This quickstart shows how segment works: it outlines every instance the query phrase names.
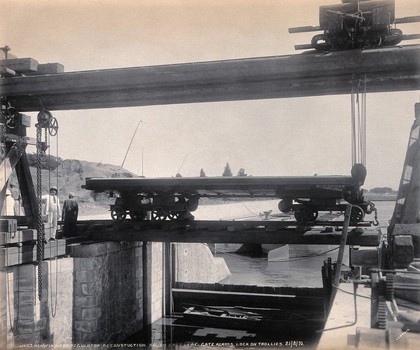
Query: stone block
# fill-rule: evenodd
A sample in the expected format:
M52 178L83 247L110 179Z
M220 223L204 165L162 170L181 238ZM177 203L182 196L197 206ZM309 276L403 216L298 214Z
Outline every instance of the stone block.
M81 297L83 296L82 289L82 282L77 282L79 283L74 283L73 290L74 297L75 296Z
M90 321L92 320L96 320L101 317L101 308L97 307L95 308L83 308L82 311L82 320Z
M92 271L80 270L75 273L75 278L76 282L95 282L96 278L96 275L94 271Z
M20 334L26 334L33 333L35 330L35 323L33 319L29 320L30 319L19 319L17 325L17 332Z
M34 306L32 305L18 305L17 308L18 319L21 320L34 320Z
M80 259L80 270L84 271L89 270L94 270L96 269L98 265L97 260L99 257L97 258L86 258Z
M32 279L33 280L27 279L15 279L15 290L20 292L27 291L34 292L36 289L36 280L34 276Z
M73 306L72 311L73 315L73 319L76 320L82 320L82 312L83 308L81 307L79 307Z
M74 306L77 307L85 307L89 308L91 307L95 307L97 303L97 297L95 296L86 296L78 297L76 296L74 300Z
M32 291L18 291L17 296L19 306L20 305L34 305L35 301L35 293Z
M74 324L74 328L76 331L83 332L93 332L97 330L98 328L98 324L97 320L86 321L84 320L82 321L75 321Z
M34 332L36 333L20 334L16 334L14 337L14 339L15 345L20 346L21 344L21 346L30 344L30 345L34 344L39 343L40 337L40 333L38 332Z
M83 296L86 295L95 295L98 291L97 283L81 283L81 291Z

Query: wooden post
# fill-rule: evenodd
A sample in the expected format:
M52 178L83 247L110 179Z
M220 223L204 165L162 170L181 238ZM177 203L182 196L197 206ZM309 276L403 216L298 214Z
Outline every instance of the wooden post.
M331 296L329 310L332 307L336 294L339 283L341 272L341 268L343 260L346 244L349 225L350 221L352 206L351 204L347 204L345 212L344 223L341 237L339 249L334 277L334 281Z

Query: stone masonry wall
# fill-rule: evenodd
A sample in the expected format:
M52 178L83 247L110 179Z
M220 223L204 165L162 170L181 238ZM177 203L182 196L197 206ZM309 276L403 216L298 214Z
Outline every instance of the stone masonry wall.
M142 328L142 250L141 243L125 243L104 242L86 245L81 245L74 249L72 254L74 258L74 268L73 343L80 344L103 344L121 341Z
M42 300L38 301L38 288L37 267L33 264L26 264L7 268L4 276L7 280L5 284L6 302L5 308L6 314L6 330L7 348L13 348L22 345L45 343L49 344L51 340L51 335L49 331L50 311L48 303L48 283L44 283L42 287ZM48 265L44 262L42 266L43 274L43 281L47 281L48 269Z

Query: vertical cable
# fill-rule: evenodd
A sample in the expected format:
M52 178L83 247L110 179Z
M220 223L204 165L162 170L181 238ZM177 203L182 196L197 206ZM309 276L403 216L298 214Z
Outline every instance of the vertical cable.
M351 97L351 137L352 157L352 166L355 164L356 160L356 141L355 143L356 137L355 118L355 95L353 91L352 90Z

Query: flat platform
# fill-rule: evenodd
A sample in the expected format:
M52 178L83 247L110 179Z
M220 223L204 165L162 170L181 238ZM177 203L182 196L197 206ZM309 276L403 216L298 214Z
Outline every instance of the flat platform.
M286 227L283 221L218 221L196 220L197 221L133 222L115 223L103 221L99 225L94 222L81 224L79 232L96 240L121 241L177 242L204 243L253 243L276 244L328 244L339 245L342 232L338 227L332 230L325 227L298 226L292 224ZM348 232L347 245L374 246L379 246L381 235L380 228L360 227L351 227Z
M281 197L342 198L344 191L353 190L358 186L356 180L351 176L333 175L331 176L269 176L201 177L149 178L87 178L86 183L83 187L88 190L92 190L96 192L114 191L135 193L148 195L161 194L199 195L201 197L260 197L277 198Z

